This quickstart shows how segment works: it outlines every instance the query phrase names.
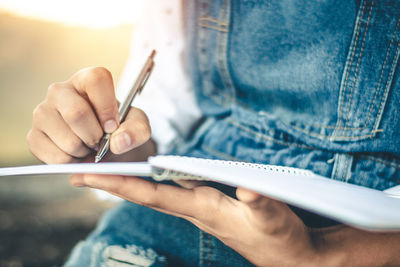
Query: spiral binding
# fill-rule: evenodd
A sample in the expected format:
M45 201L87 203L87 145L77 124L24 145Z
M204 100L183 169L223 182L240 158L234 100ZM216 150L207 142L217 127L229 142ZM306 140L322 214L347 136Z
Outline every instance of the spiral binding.
M290 167L273 165L253 163L234 161L223 160L207 159L188 157L182 156L167 156L157 156L159 157L163 157L178 161L183 164L188 161L192 163L200 162L212 165L223 166L231 166L244 168L249 169L256 169L265 171L267 175L268 174L284 173L294 175L309 176L313 176L314 174L312 171ZM214 180L211 178L203 177L201 176L184 173L172 170L153 167L153 178L157 180L181 179L192 180Z

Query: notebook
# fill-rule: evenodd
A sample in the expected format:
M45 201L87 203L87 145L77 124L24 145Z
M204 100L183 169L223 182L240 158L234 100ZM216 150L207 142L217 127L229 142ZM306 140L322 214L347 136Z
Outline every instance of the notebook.
M156 180L181 179L213 181L232 186L248 188L266 196L273 198L358 228L369 230L400 230L400 185L385 191L380 191L326 178L309 171L295 168L233 161L215 160L175 156L156 156L149 158L148 162L110 163L89 163L40 165L16 167L0 168L0 176L23 175L63 174L80 173L114 174L147 177L151 176Z

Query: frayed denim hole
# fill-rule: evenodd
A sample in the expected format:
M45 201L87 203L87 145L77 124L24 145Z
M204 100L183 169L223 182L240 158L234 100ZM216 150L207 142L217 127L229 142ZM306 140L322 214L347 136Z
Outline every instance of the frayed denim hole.
M120 266L134 266L147 267L155 265L166 265L167 260L164 256L160 256L153 250L149 248L147 249L134 245L127 245L124 247L116 245L113 245L106 248L103 253L103 257L105 261L105 266L109 267Z

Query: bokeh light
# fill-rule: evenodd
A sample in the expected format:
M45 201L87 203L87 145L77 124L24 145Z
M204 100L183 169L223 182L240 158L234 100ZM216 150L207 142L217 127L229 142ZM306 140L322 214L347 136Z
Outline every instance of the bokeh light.
M0 0L0 9L8 11L21 16L55 21L74 26L81 26L95 28L106 28L113 27L120 24L133 23L137 20L139 14L140 6L143 2L139 0L37 0L33 1L29 0Z

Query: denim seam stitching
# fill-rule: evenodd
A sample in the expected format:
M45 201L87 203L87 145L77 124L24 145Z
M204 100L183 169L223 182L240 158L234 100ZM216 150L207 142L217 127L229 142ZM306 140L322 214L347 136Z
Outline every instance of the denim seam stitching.
M354 141L365 138L371 138L373 137L372 133L377 132L382 132L379 130L375 131L371 131L371 134L362 135L358 136L347 136L343 135L339 136L332 136L314 132L309 131L305 129L292 125L290 126L292 127L299 130L312 136L321 137L328 137L333 139L331 140L354 140Z
M385 72L385 68L388 62L389 55L391 54L392 47L399 25L400 19L399 19L392 37L385 59L382 69L376 92L373 101L370 105L368 112L368 116L364 126L362 127L349 127L345 126L343 127L339 127L327 125L327 126L315 124L310 124L317 127L330 129L334 128L338 130L348 131L351 130L361 130L366 129L369 122L370 121L373 108L377 99L377 97L381 89L381 85L383 80L383 75ZM385 100L388 93L388 86L392 75L388 76L385 87L386 87L384 95L383 95L380 103L380 107L377 113L373 127L369 134L358 136L346 136L344 135L340 136L336 135L332 135L331 138L337 140L358 140L367 137L372 138L374 133L381 132L384 130L376 129L377 124L379 116L381 116L384 105ZM323 137L329 137L327 135L309 131L300 127L292 126L295 128L304 132L318 136ZM396 51L394 54L394 59L392 63L391 69L393 70L396 60L396 55L399 50L399 45L398 43ZM371 14L372 9L374 6L374 1L372 1L371 9L369 13ZM362 48L364 45L365 37L366 35L364 33ZM370 19L370 14L368 17L368 22ZM361 58L362 51L361 50L360 57ZM346 88L347 86L347 79L346 81Z
M369 156L360 155L359 158L361 158L373 161L384 164L384 165L395 168L400 170L400 164L395 163L386 161L382 159L377 158Z
M227 62L228 52L227 54L228 39L229 29L225 32L218 31L217 42L217 47L216 58L218 71L221 77L223 85L226 89L230 91L231 97L230 95L231 102L236 103L235 94L235 88L231 76L229 72L229 67ZM223 7L222 7L219 15L220 21L224 21L228 24L228 28L230 27L231 13L231 5L230 0L223 0Z
M347 88L348 80L348 79L350 75L350 71L358 44L358 40L360 32L361 26L361 19L364 15L364 13L366 6L366 1L363 1L362 10L357 22L356 36L354 45L352 47L352 53L350 58L349 65L347 66L345 82L344 83L343 89L339 103L340 107L338 117L339 121L336 126L341 126L342 120L342 110L344 103L345 93ZM365 33L366 35L366 30Z
M390 82L393 76L393 71L395 66L397 55L399 50L400 40L397 44L397 46L389 72L389 73L385 86L385 91L383 96L382 97L379 110L375 119L375 122L373 126L373 129L375 129L379 120L378 120L382 113L384 108L384 103L387 98L387 96L389 89L389 80ZM396 28L392 38L391 43L389 49L389 51L391 47L394 39L395 39L396 34L400 24L400 17L397 22Z
M230 155L226 153L219 151L216 150L211 147L204 145L202 145L202 148L206 151L214 155L215 156L222 157L229 160L236 161L241 161L243 160L236 157Z
M199 233L200 235L199 240L200 244L199 259L200 257L199 262L199 266L204 266L204 233L203 231L199 229Z
M360 64L364 49L365 45L365 42L368 31L370 24L370 22L372 11L374 7L374 1L372 1L371 6L368 17L361 46L360 54L359 55L357 61L355 73L353 79L353 84L351 87L350 94L348 98L349 100L345 102L348 102L347 109L348 116L347 120L344 125L346 129L346 127L349 116L353 94L354 87L358 76L358 72ZM349 84L346 84L346 88L348 85Z
M373 100L369 107L367 120L366 121L364 127L346 127L342 130L361 130L367 128L367 126L371 117L372 111L376 101L378 95L381 89L381 85L383 80L383 75L385 72L385 68L387 64L391 49L398 29L400 24L400 18L398 21L394 32L388 49L386 55L383 66L382 67L380 78L377 87L375 95ZM371 133L375 133L376 131L375 126L376 128L376 122L383 109L382 107L385 97L384 97L387 93L387 87L390 80L389 76L386 82L386 88L384 96L382 96L382 99L380 104L380 108L375 119L375 122L373 127ZM397 49L394 55L394 59L392 63L391 69L393 69L395 61L395 58L398 51L398 46Z
M206 21L210 22L223 26L229 26L229 23L225 23L227 22L217 20L211 17L200 17L199 20L202 21Z
M206 24L201 22L199 22L198 25L202 27L207 28L213 29L219 31L225 32L229 32L229 30L227 29L215 26Z
M400 23L400 18L397 23L396 28L392 37L392 39L386 54L385 60L382 69L376 92L373 101L370 106L368 112L369 110L369 113L366 124L367 125L370 119L370 116L372 112L372 107L373 107L380 89L381 84L383 79L384 69L387 64L387 63L396 33L399 27ZM365 127L339 127L336 129L347 130L361 130L366 128L368 126L364 126ZM399 49L399 43L396 50L394 59L391 66L392 70L396 61L395 59ZM382 97L381 103L380 104L380 108L377 115L378 118L380 116L379 115L382 111L382 102L384 102L385 97ZM323 128L337 128L334 126L325 126L316 124L312 124L310 125L317 126ZM388 76L388 78L385 85L386 89L390 80ZM378 132L376 131L382 132L379 130L372 130L371 133ZM376 124L375 123L373 128L375 128ZM377 118L374 120L376 121Z
M235 122L233 120L229 119L225 120L230 124L254 136L258 137L267 141L269 141L282 145L290 147L290 146L312 150L316 148L300 144L294 143L289 143L279 140L275 139L272 137L264 134L258 133L250 129L245 126Z
M212 247L212 242L211 235L207 235L207 237L209 245L209 251L207 255L207 265L210 266L211 266L211 255L212 249L213 245Z
M382 81L383 79L383 75L385 71L385 68L387 64L389 56L393 44L394 38L395 40L396 33L400 24L400 18L397 23L396 28L393 34L392 39L389 46L382 69L379 82L378 84L376 93L374 97L374 103L381 88ZM382 110L381 107L380 108L375 119L375 123L373 129L375 128L376 124L376 122ZM368 118L370 118L370 116L372 112L372 104L370 107ZM394 59L392 63L392 69L395 62L395 58L396 56L397 50L396 50ZM387 86L390 79L390 75L389 75L386 83L386 88ZM381 104L382 106L382 102L384 102L385 97L382 97ZM385 87L385 91L387 91L387 87L386 89Z

